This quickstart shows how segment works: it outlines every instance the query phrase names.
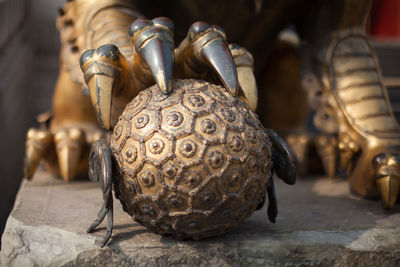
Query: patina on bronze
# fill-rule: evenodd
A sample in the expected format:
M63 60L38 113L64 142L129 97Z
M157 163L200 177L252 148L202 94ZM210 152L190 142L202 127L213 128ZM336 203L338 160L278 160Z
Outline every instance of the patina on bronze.
M289 24L295 25L305 45L301 49L303 61L303 84L310 96L310 102L315 111L314 124L319 131L318 136L293 135L289 139L303 171L307 160L307 145L316 145L328 176L335 176L339 167L347 172L351 190L359 195L369 198L381 197L384 208L389 209L395 204L400 189L399 162L400 131L391 109L374 52L364 31L364 27L371 0L339 0L335 1L319 0L302 1L296 0L270 1L225 0L173 1L155 0L151 1L107 0L71 0L61 10L57 23L62 43L60 72L53 103L53 117L44 128L30 131L27 136L25 167L25 176L30 179L40 161L44 160L51 171L61 174L68 182L78 173L84 173L87 169L87 158L90 145L104 133L97 125L95 107L100 123L107 129L111 129L127 104L142 90L156 83L164 93L170 92L172 78L195 78L220 83L233 92L238 91L239 95L253 110L257 109L261 119L265 116L265 93L269 84L257 84L261 89L257 91L254 72L258 79L262 78L267 56L279 31ZM248 49L256 59L254 70L252 56L242 47L231 45L227 49L225 33L218 27L203 23L196 24L185 34L191 23L200 19L223 27L230 39ZM79 57L86 50L84 59L95 64L82 77L79 68ZM151 20L139 19L130 27L131 22L138 18L168 16L176 22L174 38L172 22L162 18ZM181 44L175 49L173 38ZM88 83L88 89L84 84L84 78Z
M102 139L94 143L90 157L90 178L100 183L103 192L104 204L100 211L99 216L87 231L91 232L108 216L107 234L102 246L106 244L112 232L112 187L114 187L116 197L121 201L124 211L128 212L134 219L158 234L170 234L176 237L199 239L222 234L230 230L263 205L267 192L269 199L268 217L273 223L277 214L277 207L272 177L273 171L288 184L294 184L296 177L294 159L284 141L277 136L273 131L264 129L257 117L244 102L228 93L225 88L197 80L175 80L170 95L163 94L157 85L140 92L134 100L128 104L119 119L110 138L110 144Z

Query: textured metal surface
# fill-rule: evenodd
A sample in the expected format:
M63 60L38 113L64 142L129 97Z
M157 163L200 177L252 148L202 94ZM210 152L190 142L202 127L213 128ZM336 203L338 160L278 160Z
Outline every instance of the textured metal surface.
M358 195L368 198L381 198L384 209L391 209L396 201L399 191L399 174L400 162L398 157L400 142L400 130L393 113L376 56L374 51L363 28L370 1L351 1L346 1L346 11L338 20L342 25L329 30L327 19L321 19L320 27L326 31L325 36L316 37L317 41L307 48L310 54L306 61L303 79L304 84L311 94L315 93L313 106L316 110L314 118L314 125L324 137L314 138L314 143L323 162L324 168L331 178L337 175L338 166L348 178L351 190ZM384 165L386 176L382 176L380 164ZM376 160L381 158L391 159L376 164ZM332 9L329 14L334 15ZM381 153L386 156L381 157Z
M332 83L332 91L333 97L337 102L336 114L338 126L338 143L342 164L346 166L350 187L355 192L366 197L373 197L380 196L384 208L389 209L395 204L399 190L398 186L400 177L398 172L400 161L397 156L400 143L400 129L394 117L380 71L375 54L366 37L356 32L349 33L343 32L338 37L338 41L332 44L332 51L330 57L330 79ZM391 160L374 163L381 153ZM385 175L381 174L382 165L386 170Z
M180 238L189 237L196 239L222 234L236 225L250 215L265 196L272 170L270 141L255 114L240 100L231 96L224 88L196 80L176 80L171 96L163 95L156 85L140 93L126 108L115 128L111 140L111 148L116 158L119 172L116 176L116 187L117 195L126 211L136 220L155 232L162 234L173 234Z
M279 101L276 95L262 93L271 89L271 81L264 80L258 93L254 73L261 79L269 50L278 33L286 25L294 23L305 43L304 58L304 83L315 111L314 125L323 137L298 138L291 144L296 143L301 169L305 170L305 145L313 143L320 155L326 172L332 177L336 175L339 165L345 167L352 190L359 195L370 198L379 197L386 199L397 198L397 194L386 195L390 190L379 190L377 171L372 165L373 158L381 153L393 154L398 152L400 144L400 131L394 118L373 50L363 29L372 0L309 1L305 4L297 0L247 2L242 0L224 4L212 0L192 1L153 1L148 4L144 1L124 0L69 0L61 10L57 23L62 43L62 64L54 100L54 117L50 124L50 132L55 135L59 131L80 130L92 140L101 135L100 129L96 129L96 114L103 128L111 130L125 106L141 90L156 82L164 93L170 92L172 78L194 78L222 84L232 92L239 95L253 110L257 107L258 98L265 104L257 108L261 119L267 113L273 113L274 120L292 127L284 115L300 106L298 94L291 92ZM88 147L92 142L86 142L72 146L64 154L57 150L58 165L65 180L70 180L78 170L86 171L87 164L80 169L72 156L81 157L87 163ZM87 49L91 49L82 55L89 68L83 67L90 97L81 93L84 86L81 73L77 67L80 54ZM255 70L251 55L242 48L228 45L227 39L243 45L255 56ZM283 108L278 112L271 111L267 98ZM385 184L397 184L399 179L393 170L393 182ZM83 127L90 124L93 131L88 133ZM141 14L150 18L158 17L152 20L143 19ZM182 43L175 49L175 40ZM170 20L160 16L169 16L176 24ZM291 80L286 74L282 79ZM27 160L38 160L27 156ZM276 127L268 121L268 126ZM278 86L280 93L283 86Z

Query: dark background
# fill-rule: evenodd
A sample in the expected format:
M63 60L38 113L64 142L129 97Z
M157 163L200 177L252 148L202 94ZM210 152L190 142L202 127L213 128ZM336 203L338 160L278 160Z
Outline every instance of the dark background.
M63 4L65 0L0 0L0 233L2 233L9 213L13 205L15 196L23 175L22 169L25 140L25 135L28 127L36 126L35 119L36 115L51 108L51 97L58 71L58 51L60 47L58 33L55 27L55 21L57 14L57 8Z

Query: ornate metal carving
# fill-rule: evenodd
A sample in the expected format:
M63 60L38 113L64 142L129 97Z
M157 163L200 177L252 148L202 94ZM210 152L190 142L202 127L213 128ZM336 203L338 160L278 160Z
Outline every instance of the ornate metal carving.
M94 178L110 185L106 188L102 187L104 194L108 196L111 185L108 180L112 171L114 187L125 211L129 213L134 219L159 234L171 234L181 238L189 237L196 239L223 234L252 214L263 202L268 189L271 205L270 220L274 222L276 215L276 203L274 192L271 188L273 170L288 183L293 184L295 180L294 162L292 156L282 140L273 133L265 130L259 121L250 125L245 119L244 114L248 114L256 119L257 117L244 102L228 94L223 87L196 80L175 80L172 93L160 103L158 97L159 87L156 85L139 93L138 97L128 105L118 121L110 140L111 156L102 141L94 146L91 159L90 172L93 176L96 172L98 177ZM223 103L216 99L210 100L212 108L199 116L185 107L186 99L204 99L213 94L224 97ZM198 121L208 129L226 129L217 141L210 139L213 135L196 126ZM148 122L139 132L132 128L137 119L149 114ZM113 168L104 164L111 161L114 157L116 163ZM238 122L239 127L230 127L230 123ZM105 152L96 152L101 145ZM102 166L98 166L99 159L105 162ZM134 106L141 106L141 110L135 110ZM219 114L229 114L225 117L220 118ZM228 151L235 151L234 158ZM100 213L104 214L104 205ZM109 237L108 233L103 246ZM98 218L93 225L98 223Z

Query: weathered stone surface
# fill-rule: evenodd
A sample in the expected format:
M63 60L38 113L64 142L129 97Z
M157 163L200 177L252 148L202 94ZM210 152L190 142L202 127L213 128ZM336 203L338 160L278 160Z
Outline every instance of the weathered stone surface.
M78 181L68 184L49 176L40 171L31 182L23 181L15 206L8 220L2 240L1 265L20 266L70 266L74 265L125 266L165 266L169 265L236 266L248 265L257 266L337 265L357 265L400 266L400 209L399 205L389 213L384 211L378 202L359 199L349 194L346 181L332 182L324 178L299 180L295 186L288 186L277 181L277 193L280 213L276 224L272 224L268 221L265 207L253 215L233 231L221 237L197 241L179 241L170 237L153 234L140 225L132 221L130 217L122 211L119 201L115 201L115 226L111 241L103 250L99 247L105 232L104 224L95 234L87 234L85 230L96 216L102 202L101 192L96 185L86 181Z

